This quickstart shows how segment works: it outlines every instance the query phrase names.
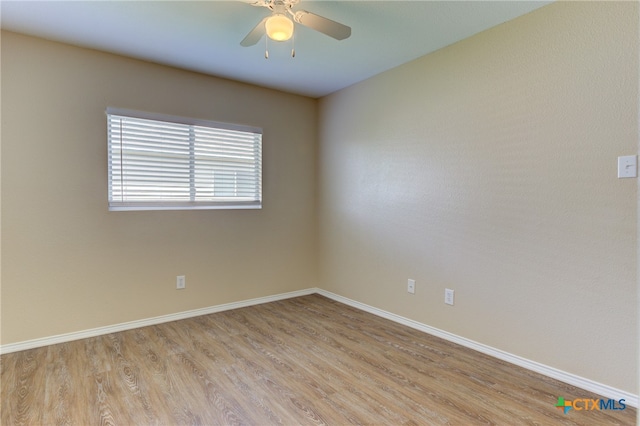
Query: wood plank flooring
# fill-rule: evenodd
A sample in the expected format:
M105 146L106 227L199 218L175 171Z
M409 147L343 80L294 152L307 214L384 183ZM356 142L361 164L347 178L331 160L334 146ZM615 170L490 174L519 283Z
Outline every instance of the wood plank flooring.
M485 424L508 425L635 425L636 410L630 407L620 411L562 411L555 407L558 397L597 399L596 395L347 306L318 295L312 295L4 355L0 358L1 372L1 425L336 425L359 424L392 425L466 425Z

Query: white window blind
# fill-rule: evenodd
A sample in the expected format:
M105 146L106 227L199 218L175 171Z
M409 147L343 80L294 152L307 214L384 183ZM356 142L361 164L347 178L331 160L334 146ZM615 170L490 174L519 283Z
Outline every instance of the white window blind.
M108 126L108 136L109 210L200 209L233 208L261 208L262 198L262 130L258 128L111 108L107 110Z

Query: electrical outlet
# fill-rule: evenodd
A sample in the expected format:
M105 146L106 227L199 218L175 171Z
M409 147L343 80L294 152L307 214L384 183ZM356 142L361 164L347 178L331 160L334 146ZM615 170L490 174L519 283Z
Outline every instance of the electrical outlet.
M186 281L185 276L177 276L176 285L176 289L185 289L186 287Z
M454 305L454 290L450 289L445 289L445 303L449 305Z
M412 279L408 279L407 286L407 292L411 294L415 294L415 280Z

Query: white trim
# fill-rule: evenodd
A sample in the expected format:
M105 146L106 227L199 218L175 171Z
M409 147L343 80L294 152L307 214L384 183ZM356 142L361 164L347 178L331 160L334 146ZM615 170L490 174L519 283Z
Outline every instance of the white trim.
M638 395L624 391L530 360L421 323L392 313L336 294L319 288L307 289L208 307L113 325L10 344L0 346L0 354L4 354L92 337L173 321L219 312L308 295L316 293L336 301L375 315L460 345L566 383L611 399L624 399L627 405L638 408Z
M145 319L138 320L107 326L31 340L10 344L0 345L0 354L21 351L56 344L118 332L179 320L240 308L272 302L297 297L313 294L318 290L314 288L296 291L224 304Z
M603 384L515 355L436 328L351 299L336 294L322 289L317 289L317 293L328 298L392 321L477 351L493 357L510 363L591 392L604 397L617 400L624 399L627 405L638 408L638 396L629 392L620 390L607 385Z

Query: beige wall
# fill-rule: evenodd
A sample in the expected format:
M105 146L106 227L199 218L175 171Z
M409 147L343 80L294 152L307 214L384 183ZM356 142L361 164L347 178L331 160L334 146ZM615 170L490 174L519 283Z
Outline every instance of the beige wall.
M638 3L594 3L573 2L553 4L320 100L319 204L320 208L320 286L330 291L464 337L629 392L637 393L637 179L616 179L616 156L638 153ZM456 303L453 307L443 304L444 287L455 289ZM416 279L416 295L406 293L407 278Z
M2 345L242 300L317 286L315 170L318 101L29 37L2 32L2 106ZM263 209L242 211L107 212L106 107L119 107L263 127ZM175 288L176 275L186 275L187 288L178 292Z

